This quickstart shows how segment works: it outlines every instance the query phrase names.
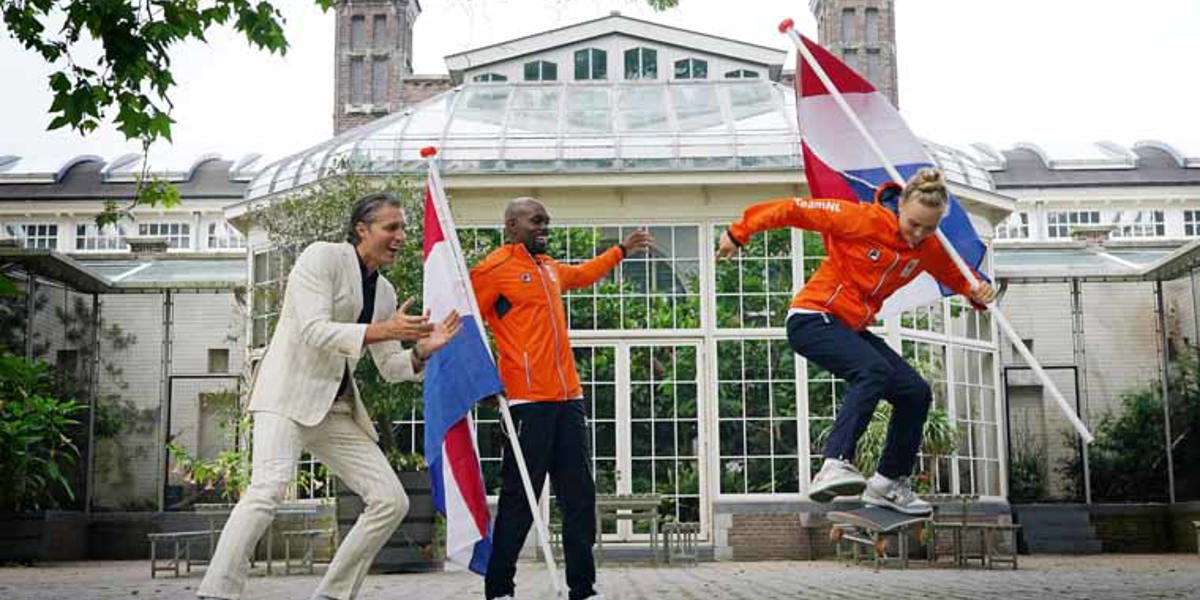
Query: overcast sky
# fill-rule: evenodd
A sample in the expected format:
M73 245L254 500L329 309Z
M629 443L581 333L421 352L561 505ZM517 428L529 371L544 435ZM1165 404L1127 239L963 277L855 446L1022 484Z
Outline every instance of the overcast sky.
M1200 0L896 0L901 112L918 135L944 143L984 142L1003 149L1023 140L1051 145L1110 140L1126 145L1149 137L1173 143L1200 157L1200 76L1196 75L1200 46ZM332 134L333 13L323 14L310 0L276 0L288 20L286 32L292 48L284 59L251 49L232 32L213 32L207 44L191 44L177 52L172 65L180 85L174 90L175 144L154 150L154 167L187 166L199 154L213 152L235 158L254 151L276 158L319 142ZM610 11L678 27L784 49L791 45L774 27L783 17L792 16L803 33L815 37L815 24L806 0L680 0L681 8L655 14L640 0L422 0L423 11L415 27L414 68L419 73L445 73L444 55L606 15ZM0 62L4 73L3 115L0 119L0 153L27 156L19 170L56 167L73 154L95 154L110 159L134 148L109 127L82 139L77 133L44 131L51 97L45 82L51 68L0 32Z

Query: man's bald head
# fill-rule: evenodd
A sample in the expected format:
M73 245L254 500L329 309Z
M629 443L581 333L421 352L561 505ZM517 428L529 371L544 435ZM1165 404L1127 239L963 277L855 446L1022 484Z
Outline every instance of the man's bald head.
M536 199L529 197L520 197L510 200L505 209L505 238L510 243L521 243L534 255L545 253L548 240L548 230L550 222L550 218L544 206Z
M504 216L506 226L509 221L517 218L526 212L532 210L540 209L545 212L544 206L536 199L531 197L518 197L511 199L507 204Z

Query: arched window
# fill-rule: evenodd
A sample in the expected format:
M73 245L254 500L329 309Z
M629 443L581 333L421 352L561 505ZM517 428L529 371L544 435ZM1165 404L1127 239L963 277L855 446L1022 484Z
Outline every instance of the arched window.
M651 48L639 47L626 50L624 54L625 79L657 79L657 51Z
M532 61L524 64L524 81L557 81L557 67L556 63L538 60L540 61Z
M574 53L574 68L576 80L607 80L607 54L604 50L593 48L579 50Z
M693 58L687 58L675 62L675 79L707 79L707 61Z

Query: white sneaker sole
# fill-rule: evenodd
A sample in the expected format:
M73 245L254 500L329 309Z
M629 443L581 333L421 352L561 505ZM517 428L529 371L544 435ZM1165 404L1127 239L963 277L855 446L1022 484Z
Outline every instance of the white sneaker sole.
M866 489L866 482L864 478L858 477L845 477L825 482L809 490L809 498L814 501L822 503L827 503L840 496L858 496Z
M866 504L885 508L902 513L915 516L924 516L931 515L933 511L931 506L923 507L915 507L900 505L893 502L883 497L870 494L863 494L862 501Z

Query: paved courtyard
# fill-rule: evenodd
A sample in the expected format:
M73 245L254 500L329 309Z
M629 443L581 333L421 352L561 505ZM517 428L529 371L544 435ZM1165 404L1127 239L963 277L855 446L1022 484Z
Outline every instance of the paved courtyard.
M600 585L609 600L659 599L664 600L874 599L971 600L1023 598L1086 599L1200 599L1200 559L1195 555L1170 555L1108 555L1088 557L1023 557L1020 571L955 570L945 567L916 567L906 571L887 569L877 573L864 566L846 566L831 561L803 562L707 563L688 568L610 566L600 569ZM40 567L0 567L0 600L129 600L188 599L193 595L200 576L149 578L148 563L141 561L48 564ZM452 572L435 574L371 576L359 597L363 600L471 600L482 598L480 578L468 572ZM307 600L319 576L296 575L251 578L245 600ZM517 580L521 600L554 600L543 567L524 563Z

